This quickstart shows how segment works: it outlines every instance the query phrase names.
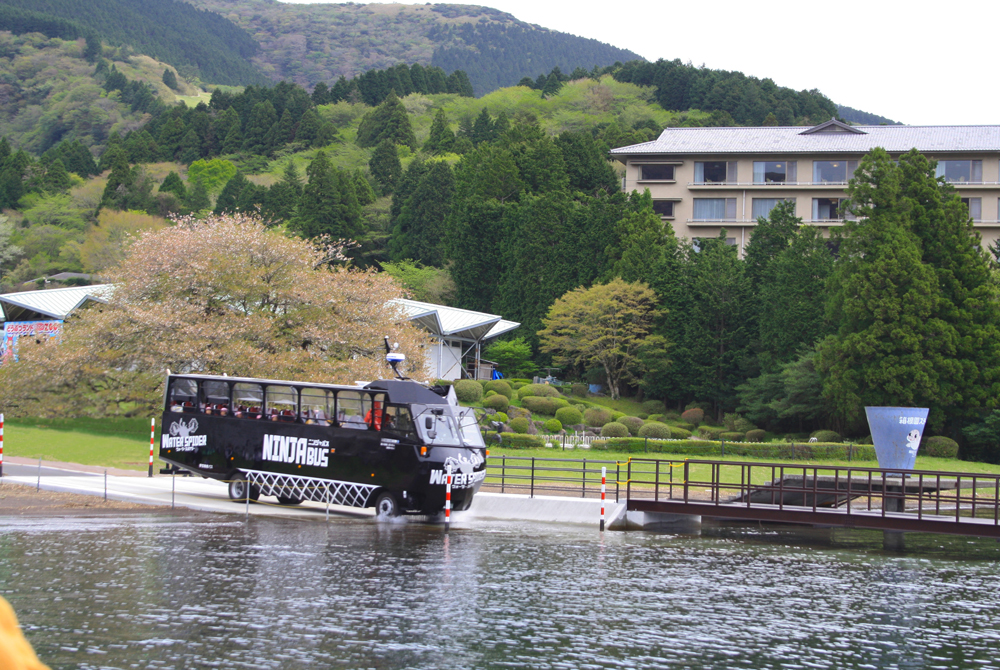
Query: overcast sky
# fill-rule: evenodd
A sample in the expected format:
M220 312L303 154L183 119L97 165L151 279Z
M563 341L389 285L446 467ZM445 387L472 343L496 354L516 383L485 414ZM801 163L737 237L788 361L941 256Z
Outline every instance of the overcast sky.
M650 60L677 58L710 68L740 71L750 76L769 77L778 85L798 89L816 88L837 103L913 125L962 125L999 123L1000 83L995 75L1000 55L997 38L1000 3L977 0L958 2L909 2L874 0L858 3L783 2L757 3L744 0L716 0L709 2L669 2L665 0L634 0L630 2L549 2L537 0L473 0L464 4L481 4L503 10L528 23L597 40L630 50Z

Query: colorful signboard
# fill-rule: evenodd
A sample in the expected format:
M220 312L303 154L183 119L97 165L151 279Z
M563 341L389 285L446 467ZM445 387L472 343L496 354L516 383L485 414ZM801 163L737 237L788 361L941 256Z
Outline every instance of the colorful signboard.
M63 320L45 321L5 322L3 326L3 339L0 343L0 361L18 360L16 352L18 339L23 336L31 336L56 338L60 336L63 324Z
M878 462L880 468L914 469L915 460L925 428L928 412L928 408L888 407L865 407Z

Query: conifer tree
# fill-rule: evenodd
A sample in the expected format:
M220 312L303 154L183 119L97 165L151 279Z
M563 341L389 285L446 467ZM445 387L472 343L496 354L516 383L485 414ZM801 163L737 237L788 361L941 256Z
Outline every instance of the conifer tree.
M61 159L57 158L46 167L43 186L46 191L57 193L66 192L72 185L72 181Z
M189 165L201 157L201 139L193 128L188 130L181 142L179 160L183 163Z
M179 86L178 81L176 75L172 69L166 68L163 73L162 78L163 83L171 89L175 91L179 90Z
M194 212L199 212L210 209L211 202L203 179L195 179L193 186L188 193L185 202L187 208Z
M367 177L363 174L361 170L355 170L353 174L355 189L359 203L362 207L373 203L376 199L375 193Z
M169 192L174 193L183 202L187 197L187 190L183 182L177 172L170 171L159 187L159 192Z
M431 165L414 190L410 193L395 222L389 247L390 257L394 260L412 259L429 266L440 267L444 265L446 240L445 222L450 212L454 190L454 180L451 168L444 161L436 161Z
M181 150L181 145L186 133L186 129L183 120L178 117L174 117L166 122L161 128L159 135L157 139L157 143L160 148L162 158L166 160L175 160L179 157Z
M238 208L238 200L241 194L250 182L241 172L237 171L235 175L229 179L217 198L214 213L218 215L229 213L235 213Z
M390 92L383 102L373 110L365 115L358 128L357 141L358 145L364 147L372 147L385 140L390 140L397 144L408 146L413 150L417 149L416 139L405 108L394 92Z
M402 169L395 143L389 139L385 139L376 146L369 164L369 168L373 177L381 186L384 193L392 193L400 179L402 175Z
M234 154L239 152L242 148L244 141L243 135L240 126L239 122L232 124L223 141L222 150L222 154Z
M491 142L494 138L494 128L493 121L489 114L487 107L484 107L476 118L472 126L471 139L474 145L478 145L484 142Z
M428 139L424 146L424 151L435 155L446 153L452 151L455 140L454 134L449 127L447 117L443 109L438 109L432 123Z
M311 95L312 103L318 106L330 103L330 92L329 88L325 82L320 81L315 86Z
M244 133L243 150L252 154L268 155L272 148L268 142L268 133L278 120L277 113L269 99L255 104L252 111Z
M342 238L346 236L340 219L341 213L341 195L335 170L330 164L325 152L321 150L316 155L307 169L308 181L304 188L295 217L290 226L302 237L309 238L325 235L329 235L335 238Z

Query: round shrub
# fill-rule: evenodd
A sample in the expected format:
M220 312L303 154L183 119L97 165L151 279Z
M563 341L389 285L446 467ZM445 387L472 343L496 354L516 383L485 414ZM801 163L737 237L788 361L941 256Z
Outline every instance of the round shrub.
M607 450L607 440L594 440L591 444L591 448L595 450Z
M449 380L439 379L434 381L433 385L440 386L451 386L455 384L454 380Z
M672 434L671 427L666 424L657 422L646 422L638 431L638 436L659 439L668 439L672 438Z
M555 418L559 420L562 425L575 425L583 423L583 415L579 410L574 407L563 407L556 410Z
M562 429L562 423L557 419L550 419L544 422L544 427L547 432L552 433L559 433Z
M516 391L525 386L530 382L525 382L521 381L511 380L509 383L512 389Z
M492 390L487 390L489 391L486 391L483 397L488 398L497 394L496 392Z
M477 380L476 381L484 388L484 392L490 380L483 379Z
M579 397L586 397L589 389L587 385L583 384L573 384L571 387L571 391L572 395Z
M681 413L676 411L668 411L663 414L664 421L681 421Z
M686 439L690 438L692 434L690 430L679 428L675 426L669 426L671 435L673 439Z
M692 424L684 422L679 421L673 424L674 426L690 431L692 431L697 427ZM666 420L666 417L663 418Z
M506 411L510 417L514 418L521 417L528 419L532 418L531 417L531 413L528 409L521 407L510 405Z
M828 430L817 430L809 436L815 438L818 442L839 443L843 440L840 435L834 431Z
M702 423L705 418L705 414L703 410L697 407L684 411L681 415L681 420L686 423L696 426Z
M923 448L925 455L933 457L944 458L957 458L959 447L958 443L948 437L940 436L935 436L927 439L923 442Z
M507 382L503 380L491 380L486 383L484 388L488 392L495 392L505 396L509 399L513 399L513 390Z
M528 409L533 413L548 415L554 415L559 408L556 399L552 398L533 396L525 397L521 402L523 407Z
M724 429L715 428L703 425L698 427L697 434L701 437L708 440L719 440Z
M664 415L660 414L651 414L646 417L646 421L659 422L663 422Z
M616 421L616 422L623 417L627 416L624 412L616 411L612 411L612 421Z
M545 384L528 384L518 390L518 396L521 398L530 396L553 397L557 397L560 395L558 390L553 386Z
M505 424L510 420L507 414L503 412L497 412L494 416L492 420L498 422L502 424Z
M596 407L592 407L585 410L583 417L586 424L592 427L601 427L610 422L612 419L610 411L604 408Z
M530 423L528 419L523 417L518 417L510 420L510 426L513 432L527 435Z
M494 409L500 411L506 411L509 406L509 400L505 395L495 394L488 397L483 401L483 405L485 408Z
M632 416L626 416L621 418L618 422L624 425L628 428L630 434L634 436L638 434L639 429L642 427L643 423L642 419Z
M564 398L555 398L554 400L559 408L571 406L568 400Z
M473 380L460 380L454 384L455 391L457 399L461 402L468 403L475 403L481 401L483 394L483 387L477 382Z
M604 424L601 430L601 437L629 437L629 429L624 425L617 422L609 422Z
M759 429L755 429L747 432L745 438L747 442L759 443L764 441L766 434L765 430Z
M743 441L745 437L745 433L734 431L725 431L720 434L720 439L727 441Z
M647 400L642 403L641 406L642 411L648 414L662 413L664 410L664 405L662 401L656 400Z

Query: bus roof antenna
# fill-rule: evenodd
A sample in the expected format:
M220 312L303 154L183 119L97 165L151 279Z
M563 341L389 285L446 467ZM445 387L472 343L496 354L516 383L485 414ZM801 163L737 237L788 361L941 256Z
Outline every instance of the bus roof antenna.
M384 336L384 341L386 352L386 359L398 379L403 380L407 380L410 379L401 375L397 368L398 364L406 360L405 354L392 351L393 347L390 346L388 336ZM397 343L394 347L398 347Z

